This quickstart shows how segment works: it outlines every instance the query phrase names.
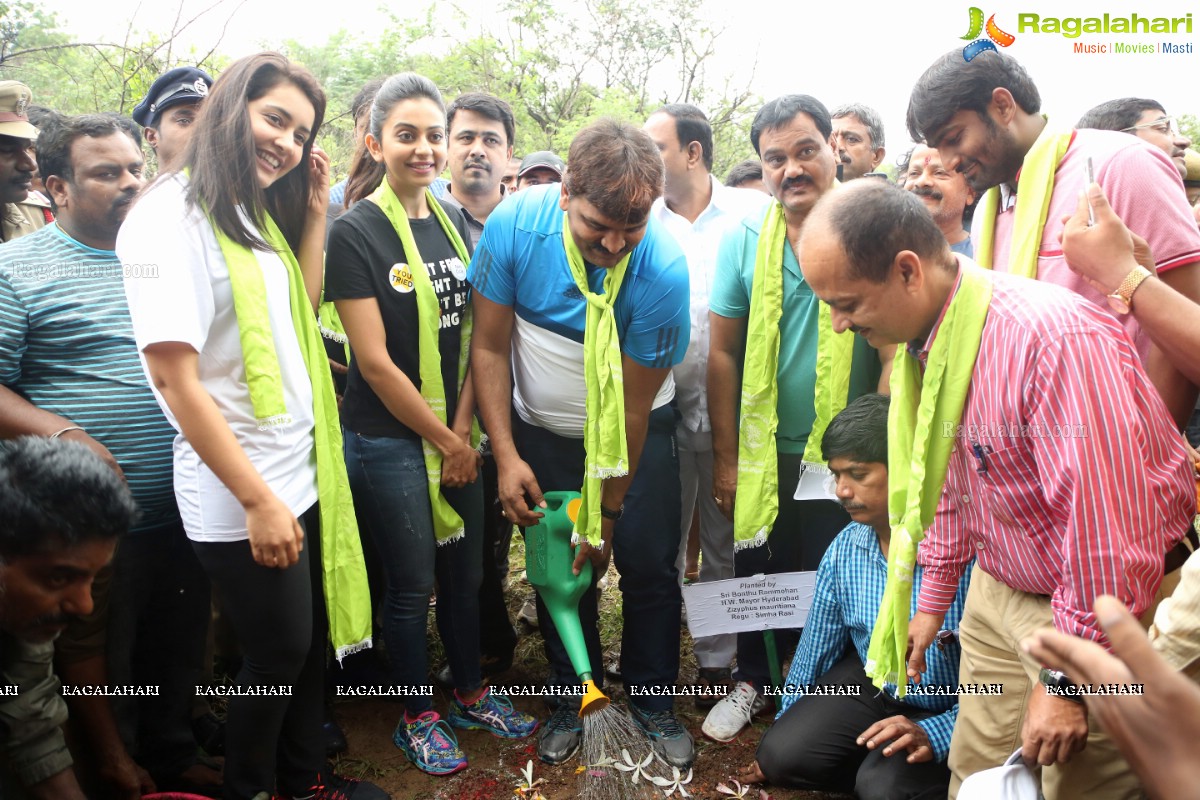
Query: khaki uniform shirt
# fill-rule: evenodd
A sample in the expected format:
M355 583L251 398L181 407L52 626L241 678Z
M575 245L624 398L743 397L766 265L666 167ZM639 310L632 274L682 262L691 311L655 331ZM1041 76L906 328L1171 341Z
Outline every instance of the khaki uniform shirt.
M0 205L0 238L5 242L11 241L34 232L47 225L47 212L49 208L49 203L33 192L24 202Z

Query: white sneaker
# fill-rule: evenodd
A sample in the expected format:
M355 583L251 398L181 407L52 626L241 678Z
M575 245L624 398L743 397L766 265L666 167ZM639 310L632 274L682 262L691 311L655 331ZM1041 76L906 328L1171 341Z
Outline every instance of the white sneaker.
M703 733L708 737L719 742L731 742L751 720L753 716L765 709L768 701L749 683L739 680L727 696L718 702L709 712L702 726Z

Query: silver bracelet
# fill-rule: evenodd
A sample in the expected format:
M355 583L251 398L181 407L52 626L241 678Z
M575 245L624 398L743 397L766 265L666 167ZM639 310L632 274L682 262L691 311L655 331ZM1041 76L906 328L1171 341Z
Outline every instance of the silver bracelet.
M77 426L70 426L57 431L49 436L50 439L58 439L64 434L73 431L82 431L86 433L84 428Z

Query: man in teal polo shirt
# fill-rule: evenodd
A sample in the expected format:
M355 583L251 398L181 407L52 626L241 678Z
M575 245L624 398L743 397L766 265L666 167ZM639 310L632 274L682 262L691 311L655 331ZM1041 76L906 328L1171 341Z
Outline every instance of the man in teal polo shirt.
M731 230L722 241L710 299L711 323L708 389L714 456L714 496L721 511L735 522L735 576L816 569L830 542L849 522L849 515L823 490L825 467L813 462L802 490L809 499L795 499L809 436L817 422L818 343L822 320L829 327L828 317L804 281L794 249L803 222L819 198L835 188L836 156L831 144L832 124L827 109L811 95L786 95L763 106L751 127L751 140L763 163L763 180L775 201ZM734 689L709 712L702 729L706 735L718 741L729 741L767 704L762 691L771 678L762 632L739 633ZM748 435L739 453L739 437L747 435L738 421L761 411L743 407L745 369L776 347L779 353L773 389L777 398L774 449ZM844 359L849 358L848 383L823 379L841 404L875 389L880 382L880 357L862 338L841 342ZM754 284L757 270L782 290L776 343L766 343L756 330L755 314L767 313ZM781 658L798 640L796 631L778 631ZM753 466L773 461L778 469L753 479ZM778 498L778 514L762 513L772 496ZM735 514L735 502L756 506ZM775 238L763 235L769 226Z

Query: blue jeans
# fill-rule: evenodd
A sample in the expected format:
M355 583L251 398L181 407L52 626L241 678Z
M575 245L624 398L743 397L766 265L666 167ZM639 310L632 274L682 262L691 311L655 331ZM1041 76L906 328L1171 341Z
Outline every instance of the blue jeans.
M428 685L428 664L426 634L429 599L437 579L437 627L448 657L456 688L462 693L480 688L479 607L478 597L482 574L482 485L479 480L459 489L442 488L443 495L464 520L465 535L458 540L438 546L435 539L426 468L420 440L362 435L344 429L344 449L349 478L358 513L364 517L379 552L387 582L383 627L393 684L414 687ZM430 696L414 695L405 698L406 712L415 716L433 707Z
M680 508L679 462L675 444L675 410L668 405L652 410L638 468L624 501L624 514L614 527L613 558L618 569L623 602L621 672L626 688L674 686L678 676L680 648L680 621L682 601L675 562L679 544ZM527 423L514 414L513 429L517 450L533 471L542 491L579 491L583 480L585 453L582 439L570 439ZM537 594L538 617L553 685L576 686L580 684L558 633L542 601ZM603 686L603 672L596 591L588 591L580 598L579 615L591 663L593 679ZM639 695L635 704L645 711L669 710L674 705L670 696Z

